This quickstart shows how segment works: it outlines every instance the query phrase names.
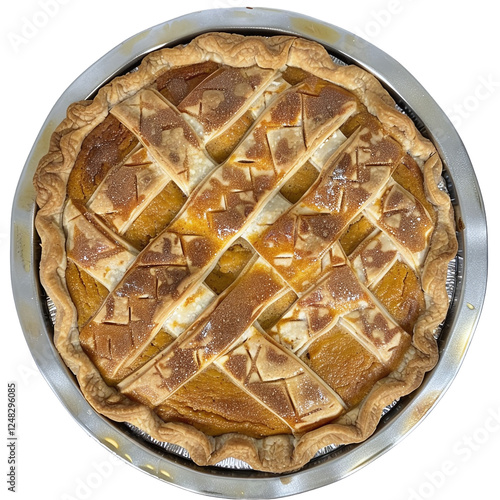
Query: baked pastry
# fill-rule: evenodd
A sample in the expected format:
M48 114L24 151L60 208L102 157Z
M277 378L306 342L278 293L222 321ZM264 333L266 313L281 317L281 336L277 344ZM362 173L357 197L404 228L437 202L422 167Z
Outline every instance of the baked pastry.
M291 36L260 37L209 32L182 46L158 50L145 57L137 70L116 78L100 89L94 99L73 104L52 137L49 153L41 159L34 180L39 208L35 222L42 246L40 280L56 307L54 342L66 364L76 376L84 396L101 415L133 424L159 440L184 446L196 464L210 465L232 456L261 471L284 472L301 468L325 445L361 442L374 432L384 407L415 389L439 358L434 332L446 315L449 300L445 286L448 264L457 250L452 208L448 195L438 187L442 166L433 144L421 136L410 119L396 109L394 101L373 76L355 66L338 66L319 44Z

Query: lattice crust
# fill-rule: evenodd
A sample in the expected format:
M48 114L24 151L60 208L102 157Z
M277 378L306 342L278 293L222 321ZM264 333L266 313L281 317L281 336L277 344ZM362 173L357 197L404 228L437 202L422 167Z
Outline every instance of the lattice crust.
M396 111L393 101L374 78L357 67L337 67L319 44L288 36L264 38L214 33L198 37L186 46L160 50L146 57L137 71L111 81L93 100L71 105L67 118L54 132L49 153L41 160L35 179L39 209L35 222L42 241L41 280L57 308L54 343L77 377L84 395L99 412L115 420L132 422L155 438L184 446L199 465L210 465L232 455L257 469L278 472L301 468L323 445L364 441L374 430L384 406L415 389L438 358L433 333L447 312L446 268L457 249L449 197L437 188L442 165L431 143L420 136L410 119Z

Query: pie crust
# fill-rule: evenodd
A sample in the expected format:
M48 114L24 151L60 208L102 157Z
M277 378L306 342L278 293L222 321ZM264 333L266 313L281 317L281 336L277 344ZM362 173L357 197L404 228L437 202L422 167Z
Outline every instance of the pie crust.
M209 32L185 45L156 51L145 57L137 70L113 79L91 100L73 103L52 136L49 152L41 159L34 178L38 208L35 222L42 246L39 279L57 309L53 342L77 379L83 394L97 412L118 422L129 422L156 439L183 446L198 465L213 465L231 456L261 471L284 472L300 469L325 445L363 442L374 432L385 406L416 389L439 358L435 332L448 311L447 267L457 250L452 204L440 185L442 163L432 143L425 139L375 78L357 66L337 66L321 45L293 36L261 37ZM85 139L109 126L118 127L121 135L119 161L108 150L105 135L91 146L104 148L98 168L91 172L96 189L89 193L79 179L81 165L93 154ZM148 215L148 203L165 192L168 184L179 206L170 216L164 210L148 219L170 217L149 242L136 237L134 221ZM230 403L233 391L248 397L246 404L228 409L242 419L239 426L218 429L207 408ZM101 301L97 308L74 296L73 273L90 281ZM200 403L193 421L181 416L186 388L196 388ZM311 175L315 178L305 192L294 192L296 182ZM243 421L261 413L267 415L264 424ZM216 271L229 282L218 290Z

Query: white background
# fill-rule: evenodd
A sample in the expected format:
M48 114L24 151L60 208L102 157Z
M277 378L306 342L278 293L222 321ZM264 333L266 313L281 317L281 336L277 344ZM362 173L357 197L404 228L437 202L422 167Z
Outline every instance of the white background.
M125 39L149 27L193 11L222 7L266 6L298 12L327 21L364 37L403 64L422 84L451 117L468 150L481 187L489 220L490 249L498 243L498 218L494 208L499 198L499 128L500 78L498 20L491 1L477 0L473 2L426 0L325 1L315 0L270 0L255 2L249 0L131 1L79 0L9 0L2 2L1 29L2 70L1 89L2 184L6 189L0 197L0 297L3 338L1 359L2 381L0 396L0 441L7 442L7 381L18 382L18 461L17 498L82 499L135 499L139 497L191 499L203 498L155 479L125 464L112 462L110 453L83 431L57 399L34 364L18 322L11 291L9 265L10 239L10 212L15 188L28 153L47 114L65 88L97 59ZM299 495L300 500L319 498L362 498L394 500L469 498L499 498L500 406L498 299L499 260L494 250L490 251L489 289L479 326L458 376L440 403L406 439L370 465L337 483ZM0 487L2 498L7 489L7 447L0 445ZM22 42L24 24L36 19L43 25ZM55 4L43 24L43 2ZM98 475L96 464L106 464Z

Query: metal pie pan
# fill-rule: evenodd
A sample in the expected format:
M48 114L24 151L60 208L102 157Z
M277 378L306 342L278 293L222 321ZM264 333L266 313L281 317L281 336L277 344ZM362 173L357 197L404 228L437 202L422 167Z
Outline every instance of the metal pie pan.
M487 238L486 219L479 186L463 143L448 118L420 84L398 63L384 52L360 38L336 26L293 12L259 8L232 8L197 12L157 25L130 38L107 53L72 83L55 104L42 127L23 169L13 203L11 234L11 267L13 292L21 325L30 350L39 369L62 403L84 429L116 455L158 479L198 493L228 498L276 498L300 493L338 481L369 463L391 448L413 429L439 400L457 374L467 350L480 315L486 290L487 262ZM64 119L67 108L72 102L92 97L99 88L114 77L130 70L148 53L159 48L184 43L198 35L209 31L223 31L247 34L293 34L319 42L336 58L346 63L357 64L378 78L403 110L412 117L423 134L434 142L444 162L444 175L453 203L458 223L459 252L453 267L453 294L449 312L439 336L440 359L436 367L426 376L422 385L410 395L403 398L383 417L374 435L363 443L340 447L313 460L299 471L282 475L221 467L199 467L190 460L169 452L141 438L125 425L113 422L96 413L82 396L75 378L62 361L53 344L53 329L45 295L38 278L40 245L34 228L35 200L32 178L39 160L47 150L50 136L55 126Z

